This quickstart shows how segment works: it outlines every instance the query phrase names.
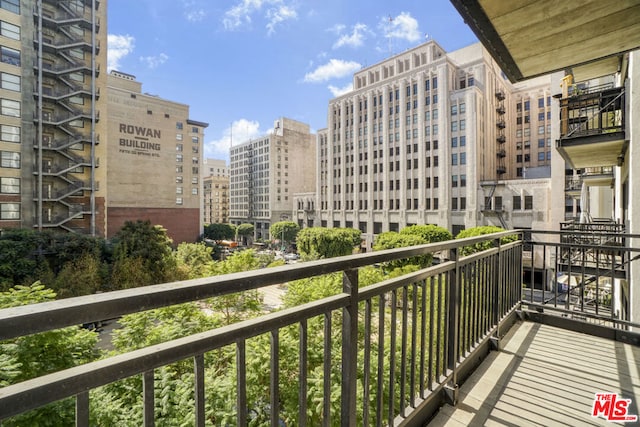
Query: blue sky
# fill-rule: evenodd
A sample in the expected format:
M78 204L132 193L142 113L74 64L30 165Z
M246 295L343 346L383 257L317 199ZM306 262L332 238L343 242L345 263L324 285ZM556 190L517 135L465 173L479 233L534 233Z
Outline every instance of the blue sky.
M477 40L448 0L397 1L318 0L110 0L108 4L109 68L132 74L143 84L143 91L174 101L190 105L190 118L209 123L205 140L205 157L227 159L232 134L234 144L270 132L274 121L282 116L308 123L313 131L326 127L328 100L350 89L354 72L424 42L428 35L449 51L469 45Z

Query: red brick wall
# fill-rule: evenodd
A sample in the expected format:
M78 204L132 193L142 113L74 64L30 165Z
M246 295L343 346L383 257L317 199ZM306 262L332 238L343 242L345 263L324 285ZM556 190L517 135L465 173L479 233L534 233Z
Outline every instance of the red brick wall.
M113 237L122 227L126 221L149 220L155 225L160 225L167 229L167 233L176 245L183 242L187 242L191 243L196 241L200 234L200 214L199 209L192 209L152 208L127 208L109 207L107 210L107 238Z

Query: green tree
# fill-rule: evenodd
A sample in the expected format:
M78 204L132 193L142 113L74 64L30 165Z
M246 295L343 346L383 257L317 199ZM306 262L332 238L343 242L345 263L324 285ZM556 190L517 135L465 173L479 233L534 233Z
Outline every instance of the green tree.
M203 237L209 239L214 240L218 240L233 239L236 234L236 228L234 225L230 224L212 223L214 224L208 224L204 226L204 232Z
M376 238L373 248L374 251L421 245L428 243L420 234L402 234L390 231L379 234ZM385 263L384 266L386 271L391 271L397 268L401 268L412 264L422 268L427 267L431 265L432 258L432 254L426 254L403 259L399 259Z
M213 261L212 256L213 248L207 246L203 243L180 243L174 254L177 262L178 269L184 270L186 277L190 279L204 277L208 267Z
M47 262L43 255L38 255L38 248L42 252L45 243L41 235L33 230L15 229L4 230L0 235L0 282L1 290L7 290L13 286L31 283L35 272L42 268L42 264Z
M361 231L350 228L336 228L310 227L300 230L297 236L297 249L303 256L313 258L328 258L353 254L355 247L359 245L361 241Z
M161 283L173 280L176 267L175 259L172 255L172 241L168 236L165 229L158 225L153 225L148 221L139 220L135 222L127 221L122 228L115 236L114 256L115 260L114 270L122 264L133 259L140 259L142 266L148 273L152 284ZM151 283L141 283L136 286L145 285Z
M294 242L298 233L301 230L298 224L292 221L280 221L272 224L269 231L272 239L280 239L283 241L283 245L287 242Z
M459 239L489 234L505 231L503 228L495 226L479 226L460 231L455 238ZM490 240L478 243L472 245L464 246L460 251L460 255L463 256L489 249L493 246L493 242ZM507 243L515 241L518 237L515 235L502 237L500 240L501 243Z
M403 228L400 232L401 235L416 235L421 237L425 242L430 243L445 241L450 240L453 238L452 234L446 229L442 227L435 225L429 224L424 225L413 225Z
M96 256L88 253L86 253L73 260L66 262L56 277L53 287L60 298L64 298L77 296L94 294L98 291L102 290L102 286L105 269Z
M98 338L97 333L75 326L21 337L0 342L0 385L6 386L83 364L97 359L98 353L95 348ZM66 399L3 421L3 426L49 426L74 425L74 399ZM37 282L29 286L17 286L0 293L0 309L17 306L44 302L54 300L56 293Z
M238 236L242 237L243 241L246 243L248 239L252 238L255 230L254 225L249 223L244 223L239 225L238 225L236 229L236 232Z

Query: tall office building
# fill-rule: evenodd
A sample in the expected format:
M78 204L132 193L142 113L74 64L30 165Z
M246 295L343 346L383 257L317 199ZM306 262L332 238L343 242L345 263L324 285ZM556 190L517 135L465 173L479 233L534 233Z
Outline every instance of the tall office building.
M22 0L5 0L0 3L0 68L1 77L0 102L0 228L17 227L66 230L100 235L98 225L104 214L104 196L97 184L105 174L99 163L104 151L105 122L100 119L106 104L104 93L106 78L104 71L106 60L106 2L95 0Z
M106 143L107 157L106 184L103 190L106 196L105 235L110 238L121 228L125 221L148 220L153 224L162 225L175 243L196 241L203 229L203 186L202 179L204 130L209 124L190 119L189 106L141 92L142 84L131 75L113 70L108 77L108 137Z
M203 172L203 196L204 200L203 207L204 224L221 223L229 223L229 170L225 160L217 159L206 159Z
M353 91L329 101L328 127L319 132L317 193L319 214L315 216L315 225L360 228L370 246L374 235L387 231L397 231L410 224L437 224L456 233L465 228L487 224L510 226L508 208L523 213L523 222L530 224L547 218L547 196L550 172L536 171L533 176L543 180L530 185L526 182L525 167L548 166L549 136L548 117L549 79L542 78L517 85L511 84L488 53L479 43L448 53L433 40L358 72L353 77ZM539 190L539 204L528 204L533 192ZM503 197L510 202L495 206ZM543 141L544 148L537 149L539 141ZM512 180L517 180L512 187L506 185ZM520 204L511 197L518 195Z
M254 225L256 239L269 239L269 225L284 220L293 220L292 215L294 204L293 194L313 191L316 178L316 136L310 132L309 125L287 118L279 118L274 124L273 133L232 146L230 150L230 222L234 224L249 223Z

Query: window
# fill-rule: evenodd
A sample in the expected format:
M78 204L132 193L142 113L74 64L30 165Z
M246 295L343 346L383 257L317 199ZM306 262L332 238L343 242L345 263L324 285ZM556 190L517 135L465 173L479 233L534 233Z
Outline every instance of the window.
M0 25L0 35L15 40L20 40L20 27L1 20Z
M192 195L198 195L198 189L199 188L196 187L192 188Z
M453 148L457 147L458 143L458 138L456 137L452 137L451 142L451 147Z
M439 209L439 207L438 198L433 198L433 209L435 210Z
M542 139L538 139L538 148L544 148L545 146L545 140L543 137Z
M466 111L466 104L464 103L460 103L459 106L459 112L460 114L464 114Z
M176 129L179 130L183 130L183 123L181 122L176 122Z
M182 205L183 203L183 198L181 197L176 197L176 205Z
M179 186L177 187L176 188L176 194L183 194L183 187Z
M462 147L466 146L466 136L460 136L460 140L459 138L460 143L460 147Z
M17 14L20 14L20 0L0 0L0 8L4 9Z
M451 115L454 116L452 115L457 115L458 111L458 106L454 104L454 105L451 106Z
M544 161L545 159L545 152L539 152L538 155L538 161Z
M458 165L458 155L457 153L453 153L452 156L452 160L451 164L454 166Z
M0 177L0 193L5 194L20 194L20 179L18 178L4 177Z
M521 210L521 198L518 194L518 196L513 196L513 210Z
M176 183L183 183L183 176L176 176Z
M525 196L525 204L524 209L527 210L531 210L533 207L533 197L531 196Z
M21 64L20 51L2 46L0 49L0 61L11 65L20 66Z
M183 155L181 154L177 154L176 157L176 162L182 162L183 160Z
M538 98L538 107L540 108L544 108L544 98Z
M433 180L433 188L438 188L439 184L439 177L434 177Z
M11 168L20 168L21 159L20 157L20 153L7 151L2 151L0 154L0 167Z
M183 135L181 133L177 133L179 134L176 134L176 140L181 141L183 140Z
M466 165L466 152L461 152L460 155L460 165Z
M460 177L460 187L466 187L466 174L461 174Z
M458 187L458 176L456 175L452 175L452 187L454 188Z
M20 143L21 140L20 129L19 127L6 125L0 125L0 140L7 142Z
M20 117L20 103L21 102L7 99L0 99L0 114L15 117Z
M459 123L460 132L461 131L462 131L466 129L466 121L465 119L461 119Z
M524 107L525 111L529 111L530 109L530 101L528 100L524 102Z
M194 136L193 138L192 136L192 143L197 143L195 144L199 143L199 137Z
M461 197L460 200L460 210L465 210L466 208L466 197Z
M451 209L454 210L458 210L458 199L455 197L454 196L451 200Z
M451 121L451 131L453 132L457 132L458 128L458 123L457 121L453 121L452 123Z
M540 125L539 127L538 125L538 133L539 135L543 135L545 131L544 125Z
M176 144L176 151L178 152L182 152L183 150L183 144Z
M0 203L0 220L20 220L20 203Z

